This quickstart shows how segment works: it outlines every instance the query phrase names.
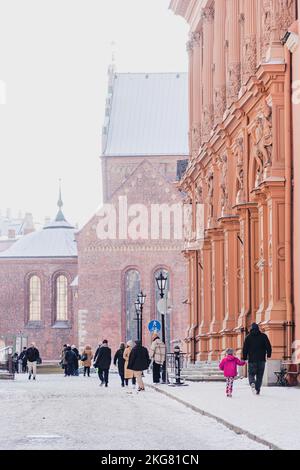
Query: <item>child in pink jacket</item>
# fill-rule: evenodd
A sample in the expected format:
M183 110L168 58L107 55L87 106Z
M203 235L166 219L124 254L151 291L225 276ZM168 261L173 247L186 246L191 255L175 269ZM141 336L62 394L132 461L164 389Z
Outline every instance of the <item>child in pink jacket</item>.
M245 362L241 360L234 356L234 352L233 349L227 349L226 353L226 357L222 360L219 366L220 369L224 371L224 375L226 378L226 393L227 397L232 397L232 394L234 378L237 376L237 365L241 366L245 365Z

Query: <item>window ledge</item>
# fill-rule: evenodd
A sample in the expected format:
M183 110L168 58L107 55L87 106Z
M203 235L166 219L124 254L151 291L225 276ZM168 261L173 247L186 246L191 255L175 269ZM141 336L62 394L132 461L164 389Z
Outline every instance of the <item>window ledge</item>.
M68 321L56 321L52 326L52 328L57 329L70 329L71 327L70 322Z
M25 326L25 328L34 329L39 329L44 328L44 326L42 322L40 321L28 321L28 322Z

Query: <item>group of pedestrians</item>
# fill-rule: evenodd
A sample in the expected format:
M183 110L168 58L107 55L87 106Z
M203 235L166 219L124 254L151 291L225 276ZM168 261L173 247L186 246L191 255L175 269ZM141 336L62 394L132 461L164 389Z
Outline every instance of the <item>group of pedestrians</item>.
M75 345L72 345L64 344L63 347L61 354L61 359L60 364L64 371L64 375L65 377L70 376L79 376L79 362L81 358L79 351Z
M37 364L41 363L41 359L39 351L36 347L35 343L31 343L29 348L25 347L19 355L16 351L12 357L14 373L18 373L20 372L24 373L28 373L28 379L30 380L32 376L34 381L36 378Z
M166 352L166 346L156 332L152 337L150 350L143 346L141 341L130 341L121 343L113 358L113 363L118 369L122 387L128 387L130 380L134 388L138 384L138 391L144 391L143 373L152 365L153 383L158 384L162 381L165 382L165 377L161 374L165 370ZM260 395L266 363L266 358L270 358L272 354L272 348L267 335L261 332L257 324L253 322L251 329L244 342L241 359L235 356L233 349L227 349L226 355L219 365L226 379L226 397L232 397L234 381L238 374L238 366L244 366L248 360L248 373L249 383L254 394ZM109 372L112 361L112 352L105 338L97 349L94 356L91 346L86 345L81 354L75 345L64 344L61 354L60 364L64 371L64 376L79 376L79 366L80 360L83 367L83 375L89 378L92 365L98 370L100 386L108 387L109 379ZM24 347L21 354L15 353L13 357L13 361L16 373L21 368L22 372L28 372L28 379L36 380L37 363L41 363L40 354L35 343L31 343L29 348Z
M266 358L271 358L272 352L272 348L268 336L260 331L258 324L253 323L251 329L244 342L242 354L242 360L236 357L233 349L227 349L225 358L221 362L219 366L222 371L223 369L226 380L226 396L232 398L234 380L238 374L237 366L244 366L248 360L248 373L249 383L254 395L260 395L266 363Z

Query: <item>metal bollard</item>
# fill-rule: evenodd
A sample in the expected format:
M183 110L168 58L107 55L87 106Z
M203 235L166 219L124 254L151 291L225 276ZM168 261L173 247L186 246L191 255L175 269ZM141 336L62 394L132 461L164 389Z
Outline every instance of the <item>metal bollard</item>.
M188 385L181 381L181 356L183 356L184 355L180 352L180 348L179 346L175 346L174 349L174 356L175 378L175 382L172 384L168 384L171 386L186 386Z

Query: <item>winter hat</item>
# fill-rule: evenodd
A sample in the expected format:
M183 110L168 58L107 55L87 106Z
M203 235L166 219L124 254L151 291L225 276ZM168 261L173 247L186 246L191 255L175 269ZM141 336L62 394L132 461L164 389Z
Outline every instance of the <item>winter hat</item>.
M232 348L228 348L226 351L226 354L229 355L233 355L234 354L234 350Z
M257 323L252 323L251 328L251 330L257 330L255 331L259 330L259 327Z

